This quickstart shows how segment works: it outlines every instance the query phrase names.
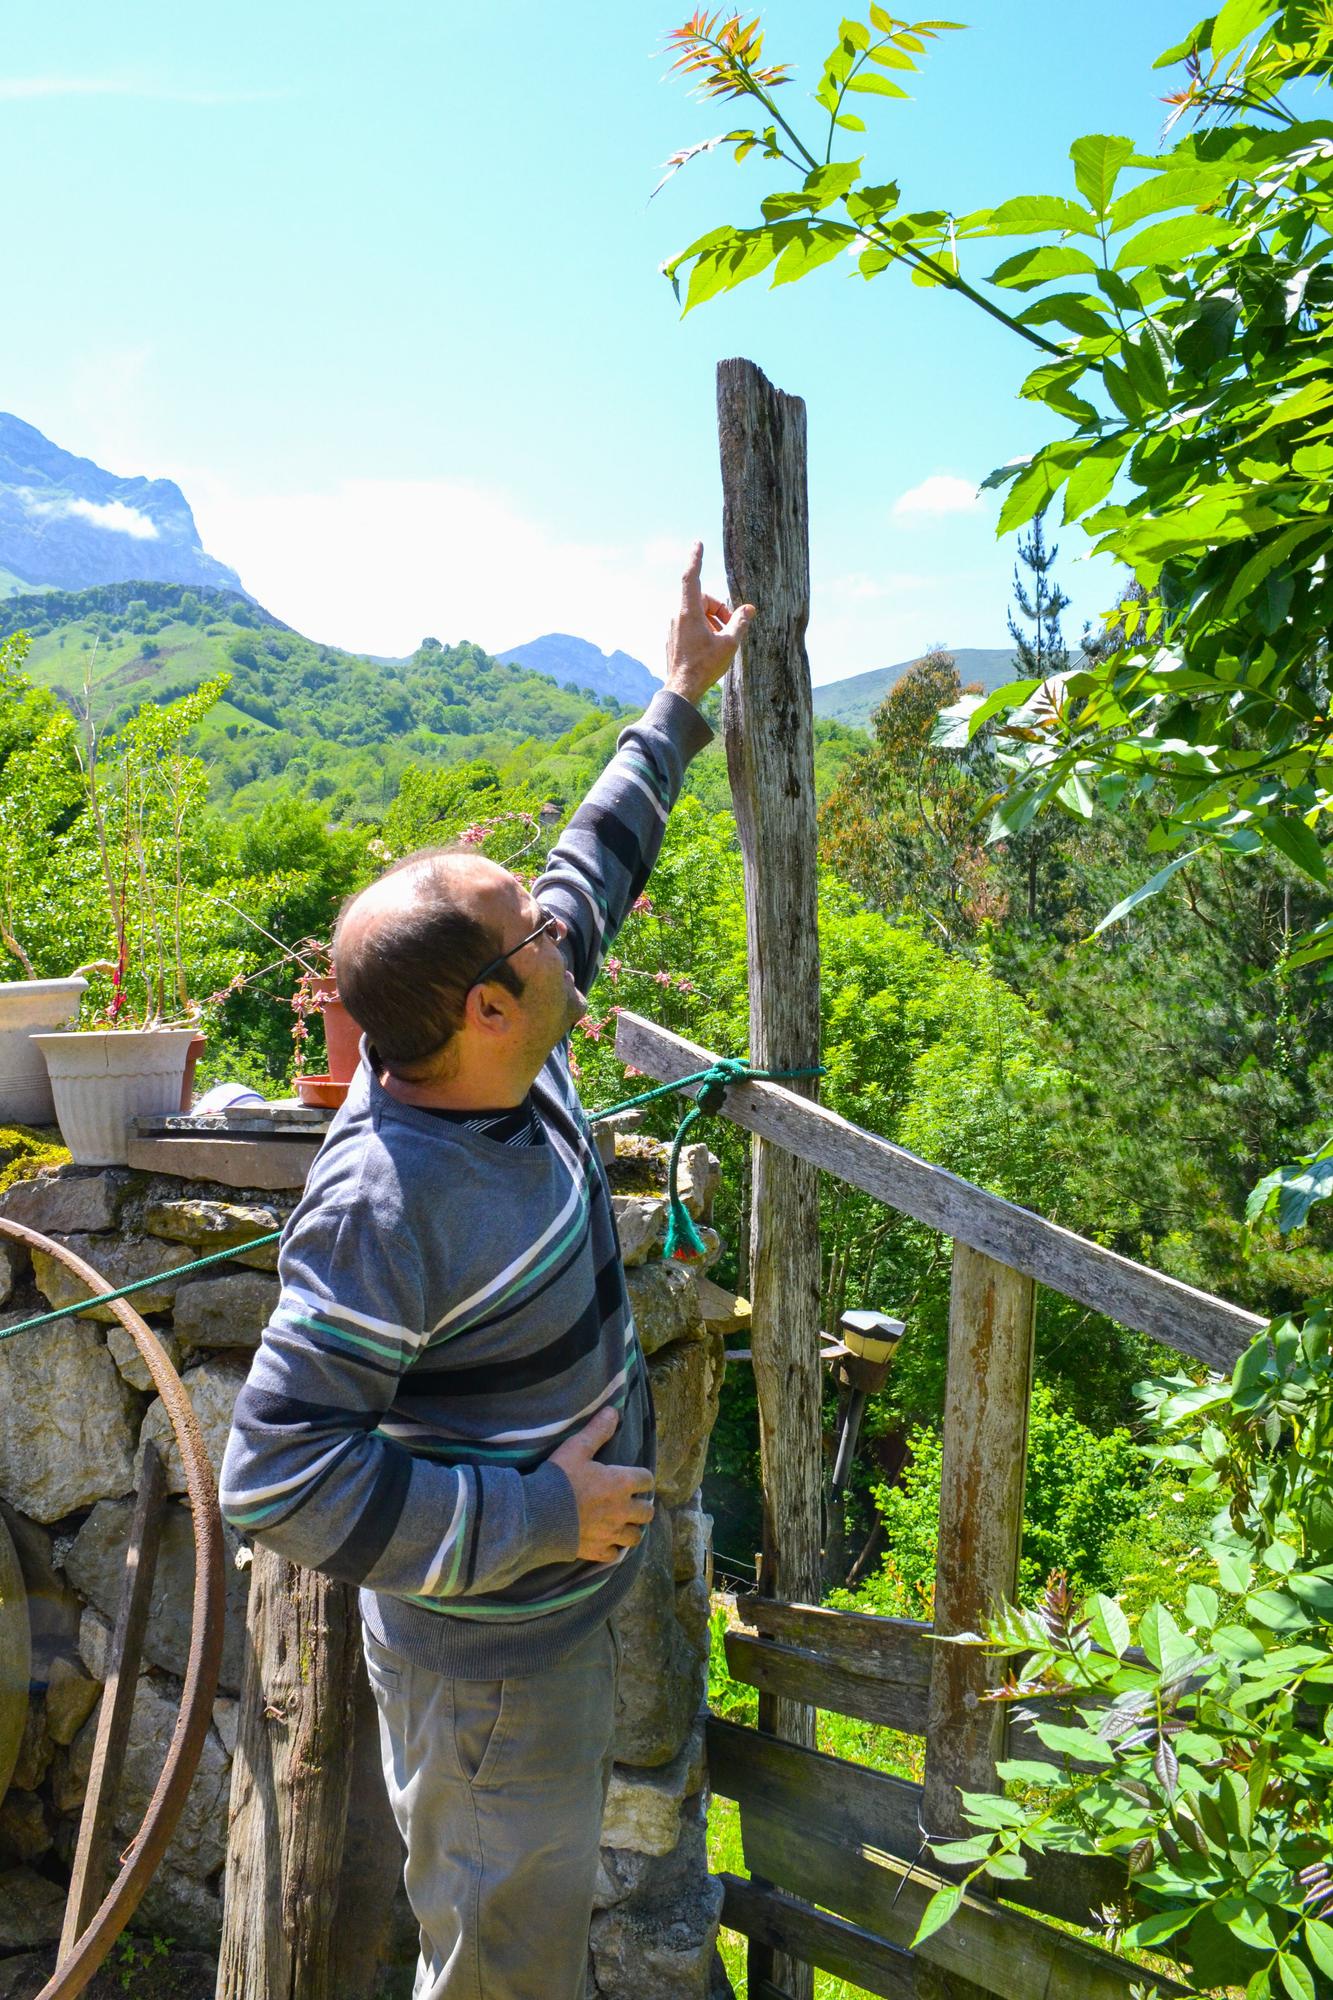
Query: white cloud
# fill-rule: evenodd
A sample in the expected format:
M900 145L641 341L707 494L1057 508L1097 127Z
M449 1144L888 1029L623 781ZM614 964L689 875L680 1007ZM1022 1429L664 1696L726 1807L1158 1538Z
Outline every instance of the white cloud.
M491 650L509 648L551 631L566 631L592 640L605 650L624 649L660 674L668 619L679 597L679 572L689 553L689 533L625 544L578 539L531 514L506 490L463 481L355 479L327 489L279 495L244 495L192 470L187 483L204 547L237 569L247 590L277 616L318 640L381 655L407 654L429 633L448 643L469 637ZM706 555L705 586L725 595L719 547Z
M955 475L941 473L932 475L900 496L893 505L892 512L895 517L910 515L935 515L976 513L983 510L984 502L971 481Z
M137 541L158 539L158 526L147 514L121 501L98 503L77 497L72 499L46 499L27 490L23 495L27 511L43 518L60 519L73 517L83 519L100 530L128 535Z

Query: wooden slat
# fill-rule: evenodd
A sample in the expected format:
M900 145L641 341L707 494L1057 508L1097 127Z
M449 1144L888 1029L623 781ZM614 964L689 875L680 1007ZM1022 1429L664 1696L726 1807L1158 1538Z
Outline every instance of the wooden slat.
M722 1924L822 1969L884 2000L918 2000L917 1963L870 1932L774 1889L766 1888L726 1872L720 1877L724 1890Z
M934 1634L927 1726L924 1823L934 1837L959 1838L971 1831L964 1820L960 1792L999 1791L996 1763L1004 1754L1006 1707L981 1698L1002 1680L1003 1661L981 1649L939 1643L945 1637L978 1629L981 1618L1016 1597L1022 1533L1027 1434L1033 1364L1035 1288L1032 1280L957 1242L953 1254L934 1607Z
M743 1849L752 1874L899 1945L908 1946L940 1877L916 1857L922 1845L913 1825L906 1859L893 1849L904 1842L916 1786L713 1719L707 1733L713 1789L740 1803ZM1007 2000L1128 2000L1139 1969L1019 1910L969 1894L950 1924L922 1944L918 1956ZM1084 1856L1030 1857L1034 1867L1045 1862L1039 1894L1058 1896L1084 1864ZM1035 1883L1004 1883L1006 1899L1039 1889ZM1163 1995L1182 1995L1184 1988L1158 1978Z
M921 1863L938 1874L938 1867L922 1849L921 1786L887 1773L779 1741L761 1732L709 1718L708 1731L710 1782L715 1793L738 1800L744 1813L750 1805L784 1813L838 1840L883 1851L901 1862ZM1030 1878L1003 1885L1004 1900L1075 1924L1086 1923L1090 1911L1116 1899L1124 1883L1124 1870L1111 1859L1062 1854L1029 1857Z
M64 1964L100 1905L107 1886L114 1815L128 1740L143 1642L149 1614L166 1501L165 1469L157 1446L150 1440L145 1444L139 1485L125 1556L124 1579L108 1653L108 1670L103 1690L58 1953L58 1964Z
M775 1083L756 1083L730 1089L723 1111L740 1126L777 1141L810 1162L910 1216L1117 1321L1226 1371L1267 1322L1232 1304L1142 1266L933 1165ZM617 1017L617 1055L657 1081L670 1081L707 1066L713 1053L626 1010Z
M906 1699L919 1692L923 1706L931 1671L931 1626L923 1622L745 1595L734 1600L737 1620L766 1638L819 1655L847 1673L903 1685Z
M725 1636L726 1661L733 1677L764 1692L911 1734L925 1734L928 1703L924 1687L886 1681L876 1676L857 1673L815 1653L731 1630Z

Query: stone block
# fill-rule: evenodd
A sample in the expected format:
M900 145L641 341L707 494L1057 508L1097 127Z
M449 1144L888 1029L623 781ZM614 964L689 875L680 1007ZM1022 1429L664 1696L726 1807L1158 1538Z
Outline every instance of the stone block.
M677 1756L669 1764L650 1770L615 1765L609 1785L601 1832L600 1846L659 1856L672 1853L681 1837L688 1801L702 1790L706 1775L703 1722L699 1717Z
M166 1857L166 1866L202 1882L217 1872L225 1859L231 1758L211 1728L205 1739L198 1768ZM115 1823L121 1834L132 1835L138 1828L158 1780L175 1729L180 1699L180 1684L163 1685L150 1675L142 1675L137 1682L125 1756L123 1777L115 1809ZM86 1790L97 1723L95 1717L87 1722L69 1749L61 1791L63 1801Z
M645 1537L642 1561L630 1591L612 1616L621 1651L613 1748L617 1763L646 1767L662 1766L674 1758L687 1738L703 1698L704 1688L694 1651L677 1619L670 1516L659 1506Z
M724 1892L720 1881L704 1873L668 1905L656 1904L642 1911L632 1902L603 1911L592 1920L590 1944L595 1990L601 2000L642 2000L645 1994L656 2000L708 2000Z
M148 1930L171 1939L174 1945L182 1945L215 1954L220 1940L222 1920L222 1901L217 1889L168 1864L164 1864L155 1871L136 1913L135 1922L139 1930Z
M711 1602L710 1589L707 1579L701 1576L675 1587L675 1616L687 1643L696 1656L705 1666L709 1655Z
M724 1371L723 1342L721 1335L707 1335L703 1338L679 1342L655 1354L648 1364L649 1383L655 1409L658 1433L657 1496L667 1507L677 1506L688 1500L702 1481L709 1437L716 1420Z
M645 1356L649 1356L676 1343L705 1340L706 1333L695 1285L685 1265L656 1261L625 1272L629 1300Z
M0 1867L26 1866L41 1859L53 1846L52 1834L44 1801L34 1793L11 1790L0 1805Z
M53 1761L54 1746L46 1727L44 1700L40 1694L30 1698L23 1736L10 1782L14 1788L24 1791L35 1791L42 1782Z
M627 1269L643 1265L662 1242L665 1236L668 1205L665 1197L629 1195L615 1195L612 1201L622 1262Z
M255 1350L278 1301L280 1289L277 1279L258 1272L238 1271L184 1283L178 1293L172 1322L179 1337L194 1348Z
M109 1669L109 1652L113 1625L90 1606L84 1609L79 1625L78 1642L78 1653L89 1674L100 1683L105 1683Z
M193 1539L189 1512L185 1506L170 1502L165 1509L162 1537L144 1644L144 1661L182 1677L187 1661L194 1574ZM114 1619L120 1592L133 1502L103 1502L93 1509L70 1550L65 1567L70 1579L107 1619ZM237 1570L234 1559L239 1539L224 1525L223 1567L226 1596L225 1634L220 1682L226 1692L239 1692L245 1645L244 1624L249 1572ZM96 1673L95 1660L88 1657L81 1627L80 1650L90 1672ZM89 1647L96 1655L98 1639L90 1630Z
M29 1868L21 1867L0 1875L0 1952L26 1951L58 1941L63 1923L65 1890Z
M13 1295L21 1274L28 1261L26 1249L11 1239L0 1238L0 1305L8 1304Z
M240 1706L238 1699L219 1696L213 1707L213 1725L229 1756L234 1756L238 1738Z
M696 1282L703 1318L710 1331L726 1335L739 1332L749 1333L752 1318L750 1303L743 1297L719 1286L703 1275L696 1266Z
M0 1514L11 1535L25 1587L32 1648L31 1679L35 1686L45 1686L52 1661L76 1647L81 1610L80 1599L53 1565L53 1537L42 1527L0 1501Z
M679 1895L693 1880L708 1873L707 1824L704 1793L699 1793L683 1807L680 1836L675 1847L667 1855L659 1856L604 1846L600 1851L593 1896L593 1910L607 1909L632 1897L638 1906L666 1902Z
M50 1324L27 1335L0 1342L0 1490L22 1512L40 1521L53 1521L104 1498L127 1493L133 1486L133 1436L128 1393L98 1332L86 1321Z
M711 1222L714 1201L721 1181L720 1163L703 1141L683 1148L678 1165L677 1188L683 1202L697 1224Z
M136 1219L139 1227L150 1236L190 1246L197 1256L236 1249L238 1262L269 1273L277 1269L277 1243L250 1252L239 1248L255 1238L281 1228L283 1218L276 1206L193 1198L161 1198L147 1201Z
M134 1390L155 1395L155 1386L146 1362L132 1336L119 1322L115 1320L106 1329L107 1346L124 1381ZM158 1325L153 1329L173 1366L179 1371L184 1351L183 1343L169 1326Z
M47 1234L89 1264L115 1289L161 1275L162 1281L132 1295L131 1303L140 1314L170 1310L176 1289L169 1273L192 1259L189 1247L131 1235L97 1236L48 1230ZM50 1254L36 1250L32 1253L36 1285L53 1309L83 1303L82 1317L107 1322L115 1319L113 1308L90 1301L85 1283Z
M136 1177L121 1169L94 1169L65 1164L39 1173L34 1179L13 1184L0 1199L0 1214L50 1236L114 1229Z
M70 1661L62 1658L52 1663L46 1694L46 1722L48 1733L57 1745L69 1745L98 1704L102 1690L102 1682L84 1673Z
M698 1576L711 1582L711 1545L712 1517L703 1511L700 1494L696 1492L688 1501L672 1510L671 1517L673 1540L673 1575L677 1584L687 1583Z
M214 1474L219 1475L230 1428L233 1407L247 1374L246 1362L229 1358L210 1358L186 1370L181 1379L190 1400ZM183 1494L186 1490L186 1475L167 1412L160 1399L155 1399L146 1413L140 1435L140 1454L148 1440L154 1442L162 1455L168 1494ZM142 1458L136 1464L137 1479Z

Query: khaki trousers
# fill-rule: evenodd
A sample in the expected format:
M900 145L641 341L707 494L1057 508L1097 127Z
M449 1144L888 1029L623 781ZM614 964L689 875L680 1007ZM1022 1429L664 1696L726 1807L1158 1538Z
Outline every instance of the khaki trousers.
M383 1768L391 1806L407 1848L405 1883L422 1941L412 2000L583 2000L590 1916L603 1807L610 1774L618 1649L605 1623L551 1671L494 1681L451 1680L418 1666L363 1634L368 1673L378 1708Z

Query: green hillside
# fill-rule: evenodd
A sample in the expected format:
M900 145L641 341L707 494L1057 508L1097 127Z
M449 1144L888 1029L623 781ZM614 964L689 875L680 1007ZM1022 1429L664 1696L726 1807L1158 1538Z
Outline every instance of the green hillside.
M873 711L915 662L911 660L813 688L815 715L852 727L865 728ZM964 688L977 682L989 691L1017 677L1012 647L995 649L948 649L956 662Z
M168 700L223 672L231 676L226 698L205 719L199 733L219 803L251 809L281 791L302 790L337 813L380 810L394 795L407 764L449 765L482 757L502 768L515 757L530 767L545 746L555 746L592 718L613 732L614 703L595 709L585 697L521 666L501 664L469 641L449 647L430 637L405 661L374 660L306 639L238 593L131 582L74 593L52 591L0 599L0 635L24 629L32 641L25 669L34 681L74 704L90 682L93 713L101 727L113 729L145 699ZM586 770L586 750L572 764Z

